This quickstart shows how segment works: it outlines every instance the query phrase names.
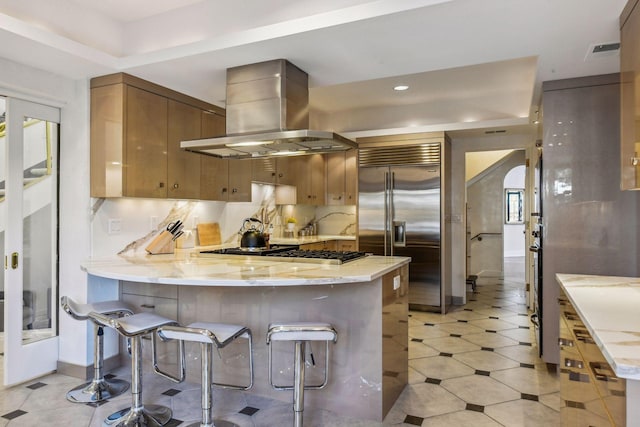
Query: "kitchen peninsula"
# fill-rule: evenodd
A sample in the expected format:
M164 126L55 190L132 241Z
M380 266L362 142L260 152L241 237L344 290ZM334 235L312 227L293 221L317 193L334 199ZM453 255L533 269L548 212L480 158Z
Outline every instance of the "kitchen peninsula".
M268 381L266 335L268 323L279 321L315 321L332 323L338 332L338 342L330 347L330 370L328 387L305 395L307 408L323 408L339 414L382 421L407 383L408 377L408 268L409 258L370 256L341 265L273 260L252 256L208 255L186 250L173 254L124 256L89 260L81 266L88 274L89 296L93 288L118 287L122 299L144 310L154 310L183 324L199 321L224 322L249 326L253 330L255 386L249 392L289 402L290 394L272 391ZM274 372L292 372L291 350L283 347L276 352ZM312 350L319 367L308 367L309 382L321 370L324 358L324 345L315 344ZM188 379L197 382L200 374L194 370L200 365L187 359ZM233 374L236 360L244 356L237 354L222 362ZM238 376L247 374L238 369ZM282 382L286 377L273 379ZM188 351L190 357L198 353Z
M562 365L561 369L560 389L561 399L567 403L561 409L561 415L564 422L572 421L597 426L621 425L640 426L640 410L637 404L640 394L640 326L637 313L640 302L640 278L570 274L557 274L556 278L561 290L559 301L561 307L559 344Z

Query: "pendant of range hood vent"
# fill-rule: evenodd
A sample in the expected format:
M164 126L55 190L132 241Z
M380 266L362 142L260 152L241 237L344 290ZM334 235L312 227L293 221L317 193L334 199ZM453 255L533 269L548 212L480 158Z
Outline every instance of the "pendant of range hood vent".
M226 158L249 158L268 157L276 155L296 155L342 151L358 147L354 142L333 132L304 129L308 126L308 77L306 73L294 65L283 59L261 62L227 69L227 105L226 128L229 135L224 137L182 141L181 148L190 151Z

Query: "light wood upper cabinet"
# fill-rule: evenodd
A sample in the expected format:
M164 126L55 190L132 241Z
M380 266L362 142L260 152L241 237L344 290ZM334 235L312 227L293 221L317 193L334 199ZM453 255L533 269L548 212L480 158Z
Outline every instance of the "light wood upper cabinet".
M327 196L326 201L327 205L355 205L357 198L357 150L354 149L343 152L326 154L326 188Z
M119 73L91 79L91 177L90 192L93 197L198 198L200 194L200 155L183 151L179 148L180 140L200 138L201 122L200 112L205 111L219 112L223 116L225 111L213 105L124 73Z
M306 155L290 157L291 167L295 174L295 184L297 191L297 203L311 205L325 205L326 186L325 171L325 157L321 154L314 154L312 155Z
M128 85L125 89L126 93L125 149L124 168L124 197L139 197L162 198L167 196L167 99L163 97Z
M358 187L358 149L352 149L345 152L345 205L357 205Z
M211 200L237 202L244 202L251 201L251 160L223 159L211 156L200 155L201 161L200 199ZM225 117L217 114L202 112L202 138L220 136L225 134Z
M252 159L252 181L271 184L290 185L295 185L295 174L291 166L291 158L287 157L268 157L266 158Z
M198 108L176 101L168 100L168 144L167 148L168 176L168 183L167 196L171 198L194 199L200 198L201 161L202 155L180 149L180 142L184 140L197 139L201 137L201 116L203 112Z
M621 34L620 68L621 72L621 190L640 189L640 10L637 6L638 0L630 0L620 16Z

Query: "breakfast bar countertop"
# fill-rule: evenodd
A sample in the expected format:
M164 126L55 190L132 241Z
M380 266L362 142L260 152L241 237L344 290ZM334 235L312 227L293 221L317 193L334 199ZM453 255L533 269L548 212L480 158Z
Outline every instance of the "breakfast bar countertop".
M638 313L640 306L640 278L569 274L556 274L557 280L569 299L606 359L618 377L634 380L640 380L640 317Z
M409 263L410 258L400 257L369 256L340 265L322 264L276 260L268 260L264 257L224 255L204 255L192 250L178 250L175 254L118 256L90 259L82 263L81 268L90 275L112 279L152 283L204 286L288 286L339 284L371 281L401 266Z

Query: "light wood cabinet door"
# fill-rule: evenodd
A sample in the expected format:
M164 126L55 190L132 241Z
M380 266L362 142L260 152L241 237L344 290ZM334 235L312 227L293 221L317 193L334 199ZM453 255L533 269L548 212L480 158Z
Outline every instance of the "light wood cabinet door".
M229 180L229 189L228 202L251 202L251 159L232 159L227 162L229 162L228 172Z
M326 201L327 205L343 205L345 201L345 152L340 152L338 153L330 153L326 155Z
M228 201L229 173L229 160L219 158L205 155L200 155L201 168L200 181L200 198L204 200ZM201 121L201 137L206 138L225 135L225 117L216 114L207 112L202 112Z
M357 250L357 246L355 241L345 240L338 240L337 243L337 250L340 251L355 251Z
M91 102L90 135L91 140L90 153L90 197L123 197L124 161L124 119L125 85L120 84L91 88Z
M277 180L277 159L272 157L268 157L266 158L251 159L251 167L252 181L271 184L276 184Z
M199 139L201 134L201 120L202 110L177 101L168 100L168 136L167 151L168 173L168 185L167 194L168 198L195 199L200 198L201 160L202 155L180 149L180 142L184 140Z
M621 190L640 189L640 10L634 7L621 29L621 45L620 58L621 80ZM629 2L626 9L632 6L634 2Z
M278 184L285 185L296 185L296 176L291 157L282 157L276 159L276 170L277 174L276 181Z
M298 204L316 205L324 205L326 188L325 177L325 162L323 154L315 154L311 155L305 155L291 158L296 178L295 183L297 190L297 200Z
M356 148L345 152L345 192L344 205L356 205L357 201L358 187L358 152Z
M168 105L167 98L134 87L126 86L125 123L124 196L133 197L167 198L167 121Z

